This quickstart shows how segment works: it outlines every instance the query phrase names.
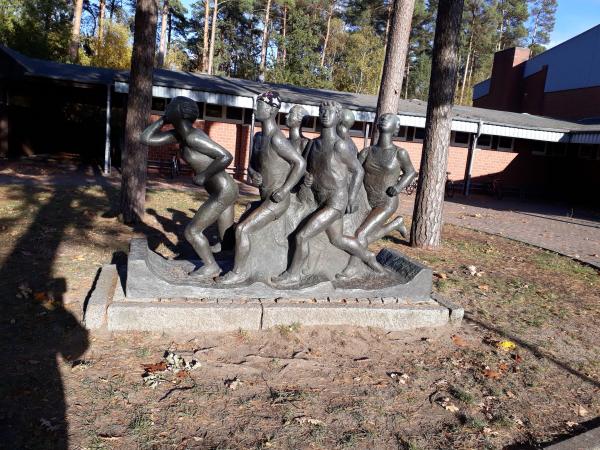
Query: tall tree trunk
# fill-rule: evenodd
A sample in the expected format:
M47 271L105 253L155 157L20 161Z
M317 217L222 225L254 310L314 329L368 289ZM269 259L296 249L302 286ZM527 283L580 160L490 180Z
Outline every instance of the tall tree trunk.
M379 117L386 113L390 113L397 114L401 94L403 77L407 56L411 26L414 9L415 0L395 0L392 9L392 17L385 58L383 73L380 86L375 120L373 124L376 124ZM377 142L379 132L376 125L373 125L373 142Z
M167 49L166 42L167 32L167 22L169 14L169 5L168 0L164 0L163 5L161 17L161 29L157 62L158 67L162 68L164 65Z
M218 0L214 0L212 22L211 35L208 58L208 64L207 73L212 75L213 71L214 54L217 22L218 4Z
M268 31L269 25L271 4L271 0L267 0L265 14L263 22L262 47L261 45L261 59L259 73L264 79L266 68L267 51L268 37Z
M104 24L106 5L106 0L100 0L99 5L98 26L98 41L101 42L103 37L104 31Z
M73 22L72 26L71 39L69 49L69 57L71 62L78 62L78 53L80 41L81 15L82 17L83 0L75 0L74 7Z
M286 49L287 44L286 40L287 26L287 5L284 5L283 14L283 19L282 34L283 38L282 45L282 63L284 68L285 68L287 53L287 47Z
M443 207L448 151L452 119L452 107L455 91L455 82L457 75L457 60L458 40L464 0L440 0L436 22L429 93L426 120L425 136L413 216L413 222L411 230L411 246L433 248L440 245L443 218Z
M409 78L410 72L410 65L407 61L406 66L406 76L404 81L405 89L404 99L407 99L408 97Z
M112 22L114 14L114 10L116 6L116 0L111 0L109 10L109 20Z
M210 6L210 0L205 0L205 15L204 19L203 40L203 46L202 59L201 72L208 72L208 64L209 42L209 28Z
M321 58L320 67L323 68L325 60L328 43L330 34L331 22L333 14L335 3L333 0L328 11L328 16L326 30L326 34L324 40L323 48Z
M473 32L471 32L469 40L469 44L467 54L463 76L461 89L460 93L459 104L462 105L463 101L464 93L467 80L470 67L470 64L472 56Z
M122 157L121 211L124 223L133 223L141 221L143 217L146 191L147 167L147 147L140 143L140 135L148 122L151 109L153 71L156 42L157 10L156 0L138 0L136 6L133 49L131 62L125 131L125 140Z

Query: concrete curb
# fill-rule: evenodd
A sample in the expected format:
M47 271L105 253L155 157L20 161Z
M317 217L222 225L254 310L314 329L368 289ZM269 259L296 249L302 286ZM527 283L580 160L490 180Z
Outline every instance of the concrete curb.
M85 312L84 324L89 329L98 329L103 326L106 318L107 308L109 303L112 299L114 294L118 277L116 265L103 265L99 274L93 291L88 301Z
M548 450L600 450L600 426L584 433L550 446L544 448Z

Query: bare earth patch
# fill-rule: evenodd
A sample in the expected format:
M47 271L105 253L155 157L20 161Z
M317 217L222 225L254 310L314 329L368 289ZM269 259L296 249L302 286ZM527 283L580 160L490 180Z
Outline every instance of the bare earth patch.
M560 256L502 238L446 225L443 248L434 252L412 249L395 233L372 247L392 246L436 270L435 291L464 307L468 315L461 328L407 333L389 333L376 329L343 327L313 328L292 324L267 331L206 335L97 334L89 337L79 324L85 299L101 264L124 260L129 239L136 234L147 236L152 247L164 256L190 256L190 247L178 238L204 195L198 190L152 190L148 196L146 223L133 230L119 223L113 212L119 196L115 186L61 187L10 185L0 186L0 331L4 344L0 361L4 374L0 387L0 438L20 444L17 448L67 448L116 448L422 448L533 448L582 430L600 415L600 348L597 335L600 328L600 280L598 272ZM201 366L194 371L164 375L155 388L143 384L144 365L161 363L165 349L199 361Z

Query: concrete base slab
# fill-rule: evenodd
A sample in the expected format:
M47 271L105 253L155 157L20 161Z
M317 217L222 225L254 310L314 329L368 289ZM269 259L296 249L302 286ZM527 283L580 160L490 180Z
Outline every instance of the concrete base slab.
M325 326L348 325L378 327L390 331L400 331L420 328L459 324L463 314L463 309L437 298L416 301L393 297L352 298L333 300L295 297L287 299L281 298L146 298L142 302L128 299L123 288L124 281L118 274L125 275L112 264L102 268L86 309L85 322L90 329L104 327L110 331L147 331L176 334L202 332L224 332L238 330L258 330L295 323L308 326L320 325Z

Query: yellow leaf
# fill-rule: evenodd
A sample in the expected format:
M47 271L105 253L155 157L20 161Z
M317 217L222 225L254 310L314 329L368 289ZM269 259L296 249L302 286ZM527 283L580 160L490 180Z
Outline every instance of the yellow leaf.
M514 342L507 340L505 340L500 342L496 345L501 349L506 351L510 351L515 349L516 348L516 344Z

